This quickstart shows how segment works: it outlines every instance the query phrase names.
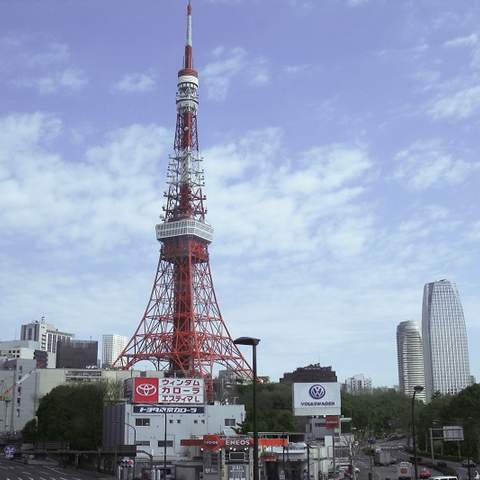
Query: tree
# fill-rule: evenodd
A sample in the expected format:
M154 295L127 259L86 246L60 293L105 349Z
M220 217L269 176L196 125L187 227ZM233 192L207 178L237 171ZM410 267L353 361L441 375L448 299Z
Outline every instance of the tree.
M101 445L102 439L103 407L105 402L112 394L112 387L106 382L75 385L63 385L55 388L41 399L37 413L38 425L36 437L40 440L59 441L68 442L71 449L94 449Z
M369 392L356 394L342 393L342 415L352 418L352 426L360 431L366 432L370 435L374 435L378 436L400 431L405 432L409 430L411 401L409 397L392 389L383 389L379 388Z
M257 384L257 426L259 431L282 432L294 431L294 418L292 412L292 400L291 385L282 383L267 383L263 384ZM240 403L245 405L246 409L246 418L241 428L242 433L247 433L253 431L253 425L252 384L237 387L238 391Z

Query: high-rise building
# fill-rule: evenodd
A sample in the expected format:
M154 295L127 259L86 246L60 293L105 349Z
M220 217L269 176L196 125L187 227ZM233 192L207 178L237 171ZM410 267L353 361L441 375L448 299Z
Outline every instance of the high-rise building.
M422 329L425 373L426 395L428 402L436 391L442 394L456 394L470 385L470 373L468 347L464 314L458 291L454 283L444 279L439 281L426 284L424 288L422 318Z
M367 377L363 374L358 374L353 376L346 379L345 381L344 388L347 393L354 394L366 393L371 392L372 388L372 379Z
M29 324L23 324L21 327L21 340L34 341L39 343L39 349L55 354L57 349L57 343L72 340L74 336L73 334L62 332L53 326L45 322L45 318L42 317L41 321L36 321Z
M128 337L114 334L107 334L102 336L102 366L112 366L115 361L120 355L127 344L129 339Z
M399 381L399 391L410 397L413 395L414 387L418 385L425 387L424 363L422 339L419 328L416 322L409 320L400 323L397 327L396 337L397 339L397 357ZM425 390L416 394L416 397L425 402Z

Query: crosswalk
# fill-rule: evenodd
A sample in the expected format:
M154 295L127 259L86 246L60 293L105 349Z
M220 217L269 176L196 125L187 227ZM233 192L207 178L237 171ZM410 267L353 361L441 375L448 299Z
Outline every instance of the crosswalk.
M58 467L26 465L13 461L0 460L0 480L92 480L98 478L94 473L90 474L86 472L67 471Z

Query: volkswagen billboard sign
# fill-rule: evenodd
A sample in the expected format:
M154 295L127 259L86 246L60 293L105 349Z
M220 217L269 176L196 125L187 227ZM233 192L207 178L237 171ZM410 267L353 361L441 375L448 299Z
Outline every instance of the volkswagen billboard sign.
M340 384L335 382L317 382L313 383L293 383L293 412L295 416L341 415L341 407Z

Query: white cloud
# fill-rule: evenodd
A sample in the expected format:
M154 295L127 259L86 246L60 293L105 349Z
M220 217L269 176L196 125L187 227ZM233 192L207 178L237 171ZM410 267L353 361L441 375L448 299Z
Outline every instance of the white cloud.
M16 86L36 89L40 94L52 94L61 91L68 91L73 92L81 90L89 82L83 71L73 68L67 68L44 76L19 78L12 82Z
M395 177L409 188L416 190L424 190L433 186L452 185L457 185L464 182L471 174L480 169L480 162L468 162L461 159L455 159L440 141L430 141L428 142L418 142L406 149L401 151L396 155L396 159L399 164L395 171Z
M36 113L10 115L0 120L0 189L2 193L0 200L0 220L5 235L15 236L21 232L27 236L32 236L50 245L65 242L75 242L86 250L96 251L110 248L128 241L131 236L150 232L152 219L157 216L160 208L156 183L156 166L160 158L165 158L170 138L166 130L154 125L132 125L127 128L115 130L107 135L104 144L88 148L81 159L65 159L56 152L56 142L65 127L60 119L51 115Z
M295 74L301 73L313 67L309 64L300 64L298 65L286 65L284 68L285 73L294 75Z
M480 107L480 87L478 86L466 88L451 94L441 96L434 100L428 109L428 113L435 119L465 119L471 117Z
M219 101L225 100L231 84L235 79L239 79L253 86L261 86L269 83L270 77L266 60L261 58L251 58L248 54L246 50L240 47L228 48L220 46L211 51L213 58L202 70L202 76L207 87L208 98Z
M1 67L4 71L4 77L8 84L22 88L31 88L42 94L51 94L59 92L77 92L86 86L88 82L87 76L83 70L73 65L71 61L71 53L68 45L58 42L45 42L34 36L8 36L0 39L0 56L6 60Z
M114 90L121 92L131 93L140 92L145 92L150 91L154 89L156 84L155 80L152 74L148 73L134 73L132 74L128 74L126 75L114 85Z
M250 251L256 256L282 252L286 255L306 256L316 249L322 248L341 256L358 254L366 240L372 222L367 205L362 206L361 197L365 190L362 183L374 164L364 149L356 146L334 145L313 148L300 154L297 158L291 158L283 150L282 132L274 128L251 132L238 142L221 145L206 151L205 155L209 160L206 170L208 180L207 192L214 191L208 198L210 217L213 224L222 225L220 245L221 251L230 255L241 256ZM339 226L340 217L344 220L343 226Z
M70 50L68 45L62 43L56 42L52 42L47 45L43 50L35 52L31 54L26 56L27 63L32 67L47 67L56 64L61 64L67 62L70 58Z
M449 47L471 47L477 45L479 41L479 36L475 33L469 34L471 35L457 37L449 40L444 43L444 46Z
M368 0L347 0L347 5L352 7L356 7L364 5L368 3L370 1Z

